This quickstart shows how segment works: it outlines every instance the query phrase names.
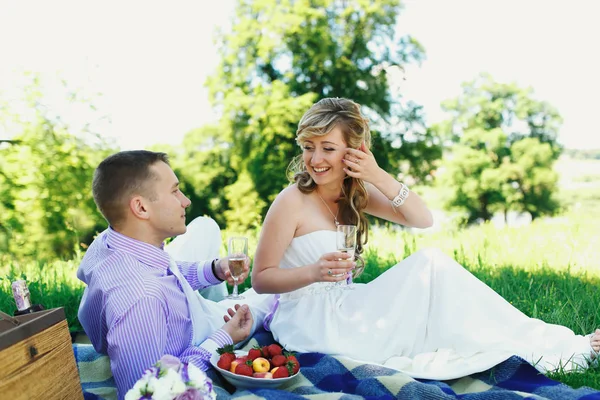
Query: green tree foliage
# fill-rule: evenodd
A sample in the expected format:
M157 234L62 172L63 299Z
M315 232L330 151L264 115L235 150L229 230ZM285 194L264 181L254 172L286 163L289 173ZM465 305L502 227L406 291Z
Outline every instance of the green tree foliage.
M244 232L250 229L255 229L260 226L262 219L260 212L266 205L259 197L255 187L248 173L244 171L238 177L235 183L225 188L225 194L230 206L224 215L229 222L228 230L235 232Z
M191 222L196 216L208 215L215 219L219 225L224 226L226 222L223 211L230 208L224 188L235 182L236 174L232 168L229 158L231 153L228 148L232 145L225 141L218 126L207 125L188 132L184 138L182 146L174 149L169 149L162 146L156 146L155 151L165 151L171 156L171 164L180 181L180 187L183 193L191 199L191 205L186 211L187 220Z
M556 156L553 147L548 143L540 143L538 137L524 139L514 143L511 147L512 158L518 172L513 179L520 199L514 205L516 210L530 213L533 219L543 215L552 215L558 211L560 204L555 197L559 177L553 166Z
M18 113L6 106L0 111L0 122L14 131L14 144L0 147L0 190L1 194L0 209L0 250L16 256L55 257L71 257L81 242L89 242L93 234L107 225L97 210L91 195L91 182L94 169L101 160L113 150L96 135L90 133L79 135L72 134L68 125L58 116L44 106L38 80L34 77L29 86L25 88L25 98Z
M400 0L356 0L343 2L336 0L238 0L231 31L220 35L217 41L221 52L221 62L215 73L207 82L214 108L223 116L217 126L204 131L204 136L192 131L186 139L186 147L196 148L212 141L223 143L214 152L210 165L227 174L224 178L202 168L204 188L219 187L214 182L227 184L224 193L213 194L212 199L228 206L253 201L259 216L263 216L268 206L280 190L287 185L286 169L290 161L299 151L294 140L299 118L316 101L325 97L348 97L363 105L374 129L374 145L379 162L393 174L401 171L401 159L409 165L406 171L420 179L429 173L432 161L441 155L430 131L423 126L422 108L412 103L404 101L390 89L389 70L399 71L405 63L422 60L423 48L411 37L396 37L396 20L401 8ZM205 207L215 217L239 227L255 225L257 216L253 213L230 212L226 215L215 208ZM195 158L192 154L185 163L184 173ZM204 157L209 150L203 150L200 157Z
M484 74L473 81L463 85L463 94L457 98L443 103L444 109L452 114L453 118L435 128L454 143L445 163L445 170L441 182L449 194L447 206L466 212L468 222L491 219L495 212L507 212L511 210L529 212L534 219L542 215L558 212L559 204L554 197L557 190L558 175L553 171L553 164L560 154L561 148L556 140L561 119L557 111L546 102L535 100L531 89L523 89L514 84L497 83L488 75Z

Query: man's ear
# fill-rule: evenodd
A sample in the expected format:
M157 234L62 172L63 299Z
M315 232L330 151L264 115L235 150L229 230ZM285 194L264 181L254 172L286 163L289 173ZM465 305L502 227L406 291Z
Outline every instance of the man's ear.
M146 205L147 200L143 197L138 195L133 197L132 197L129 203L129 207L133 215L137 218L146 220L149 219L150 215L149 211Z

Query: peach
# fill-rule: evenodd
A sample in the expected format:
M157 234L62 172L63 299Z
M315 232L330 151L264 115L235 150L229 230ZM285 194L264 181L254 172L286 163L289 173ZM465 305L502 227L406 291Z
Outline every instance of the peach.
M234 360L235 361L232 361L230 368L230 372L235 373L235 369L239 363L240 362L238 362Z
M270 373L273 374L274 374L279 367L274 367L276 368L271 369Z
M271 372L254 372L253 375L253 377L257 378L268 379L273 379L273 376Z
M257 358L253 360L252 365L254 372L268 372L270 368L270 364L268 360L262 357L257 357Z

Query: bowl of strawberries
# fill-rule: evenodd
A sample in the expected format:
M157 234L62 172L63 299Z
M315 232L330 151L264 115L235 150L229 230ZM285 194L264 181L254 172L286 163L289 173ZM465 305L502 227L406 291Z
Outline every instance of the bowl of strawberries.
M225 379L233 385L240 388L252 388L256 387L269 388L278 387L295 379L299 375L300 365L295 356L277 344L262 347L256 346L248 351L234 350L232 345L220 348L211 356L211 363L222 375Z

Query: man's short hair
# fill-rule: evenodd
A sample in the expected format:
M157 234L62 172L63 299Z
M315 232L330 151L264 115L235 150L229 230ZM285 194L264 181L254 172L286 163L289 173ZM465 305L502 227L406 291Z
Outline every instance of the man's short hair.
M141 150L123 151L112 155L103 160L95 170L93 178L92 189L94 201L102 214L111 226L119 224L125 217L129 200L135 195L141 195L152 199L155 195L150 182L157 178L150 168L154 164L161 161L169 165L168 157L166 153Z

